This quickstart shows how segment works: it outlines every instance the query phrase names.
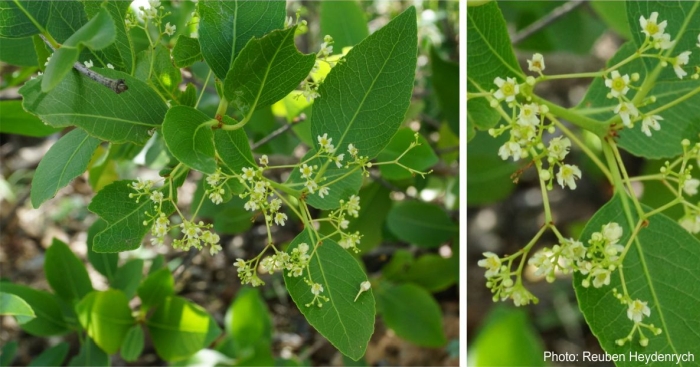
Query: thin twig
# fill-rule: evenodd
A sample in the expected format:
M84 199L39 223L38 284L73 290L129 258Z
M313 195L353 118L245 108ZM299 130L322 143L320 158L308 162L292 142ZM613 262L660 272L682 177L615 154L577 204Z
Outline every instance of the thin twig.
M181 269L181 271L175 275L175 283L178 283L191 263L194 258L199 252L196 248L191 248L184 257L183 262L172 272L174 273Z
M282 134L288 130L292 127L292 123L287 123L281 127L273 131L273 132L256 142L251 146L251 150L254 150L267 143L278 136Z
M128 90L128 87L123 79L114 79L108 78L98 73L87 68L86 66L79 62L75 62L73 67L81 73L98 83L103 85L118 94ZM40 36L51 50L55 52L55 50L48 40L46 39L44 35L40 34Z
M524 40L560 18L569 13L586 2L586 0L572 0L554 9L545 16L523 29L512 37L512 44L516 44Z

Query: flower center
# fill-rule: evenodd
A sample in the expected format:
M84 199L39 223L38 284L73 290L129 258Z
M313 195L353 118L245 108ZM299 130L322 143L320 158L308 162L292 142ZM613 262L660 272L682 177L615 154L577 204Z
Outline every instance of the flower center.
M613 81L612 86L614 90L618 91L622 91L626 86L624 80L621 78L615 78Z
M656 34L659 30L659 28L657 24L653 22L647 22L646 29L649 34L652 35Z
M502 85L502 90L504 94L509 96L514 94L514 85L511 83L506 83Z

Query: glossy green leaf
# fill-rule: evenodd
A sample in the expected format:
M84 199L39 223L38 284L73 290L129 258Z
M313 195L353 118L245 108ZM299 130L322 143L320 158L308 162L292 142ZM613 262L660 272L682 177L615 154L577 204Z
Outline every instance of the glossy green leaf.
M260 37L275 29L282 28L285 17L285 2L271 1L270 2L234 0L235 1L209 1L199 4L200 23L199 28L199 39L202 55L214 73L219 79L224 80L235 59L251 38Z
M3 293L7 293L15 295L23 299L31 307L37 317L21 325L22 329L30 334L38 336L48 336L66 334L69 330L68 325L62 314L60 305L56 296L47 292L37 290L25 286L2 282L0 285Z
M362 234L361 243L357 246L363 253L372 249L381 244L383 240L383 231L386 218L391 206L390 190L384 186L377 182L373 182L360 190L358 195L360 198L360 210L357 218L348 218L349 222L347 233L353 233L357 231Z
M108 224L106 221L98 218L90 227L87 234L87 248L88 246L87 254L88 260L97 271L106 277L108 281L112 282L118 267L119 255L116 253L96 253L93 248L95 245L94 240L97 234L104 230Z
M201 349L206 347L219 335L221 331L212 317L203 308L180 297L168 297L155 311L146 323L158 355L165 360L170 362L184 359L189 357Z
M211 122L219 123L203 113L193 108L184 106L175 106L168 110L163 125L162 132L166 145L173 156L183 163L192 168L208 174L213 174L216 170L216 166L214 143L214 135L211 128Z
M160 126L164 118L167 108L165 103L152 88L142 81L115 70L94 68L100 74L113 79L124 79L129 89L119 94L75 71L69 73L50 93L42 93L40 87L41 77L29 81L18 91L23 97L23 107L29 112L37 115L45 122L54 127L63 127L74 125L82 128L95 137L116 143L131 142L142 145L150 138L149 131Z
M196 88L193 83L188 83L185 90L180 95L178 99L181 105L191 107L195 107L197 100L197 93Z
M10 366L14 359L18 348L18 341L11 341L3 345L0 349L0 366L4 367L6 366Z
M652 12L659 12L658 22L667 21L666 33L670 34L674 44L672 48L665 52L674 57L684 51L693 51L689 58L689 63L685 68L689 75L693 74L692 66L700 64L700 56L697 50L697 37L700 32L700 3L687 1L670 2L664 1L650 1L640 2L626 1L627 13L633 43L639 47L645 39L645 34L641 32L640 15L648 19ZM658 76L657 81L677 82L679 80L672 67L668 65ZM660 61L655 58L643 58L642 60L648 72L652 71Z
M431 47L430 58L433 88L438 100L440 107L440 114L448 123L453 132L459 135L460 121L460 106L464 97L460 95L460 80L459 65L448 60L443 60L438 53L436 47Z
M70 345L66 342L62 342L54 346L45 350L31 361L28 366L32 367L55 366L62 366L65 359L68 353Z
M115 42L109 47L115 47L121 60L111 60L116 68L123 70L129 74L132 73L135 63L135 55L131 39L129 37L125 22L126 15L129 11L130 3L129 1L107 1L102 3L102 5L109 13L115 24Z
M545 366L543 344L530 322L526 310L498 307L489 313L469 348L467 365L477 367L515 366L532 367Z
M22 101L16 100L0 101L0 110L2 113L0 116L0 132L5 133L23 135L37 137L44 137L55 133L62 130L51 127L45 124L37 117L23 110L22 105Z
M263 343L269 351L272 338L272 322L267 307L258 290L254 288L242 288L238 293L235 299L227 311L225 319L226 332L232 336L235 351L236 355L242 358L247 355L255 354L256 345Z
M143 198L137 203L135 198L129 198L129 194L136 192L130 187L131 181L117 181L102 189L93 199L87 209L97 214L108 223L107 227L95 236L93 242L93 251L98 252L116 252L132 250L138 248L149 229L154 219L146 215L145 211L153 212L154 203L147 198ZM173 212L174 208L170 201L163 201L162 211L167 215ZM167 195L168 184L163 189ZM144 226L144 221L148 224Z
M649 225L639 230L638 239L630 247L623 262L624 276L630 297L646 302L651 311L650 315L645 321L663 329L662 334L655 336L645 330L645 336L650 340L647 348L640 346L637 333L633 341L618 347L614 340L626 337L634 324L627 316L627 306L620 303L613 293L614 288L621 289L619 270L612 274L609 285L601 288L585 288L580 284L584 278L579 272L574 274L574 285L579 305L588 324L604 350L609 354L649 353L656 351L667 353L700 353L700 336L697 332L700 320L692 305L697 305L700 286L696 269L700 259L700 241L685 230L675 221L662 214L658 214L649 218ZM623 234L619 243L626 244L632 232L623 210L622 197L616 196L590 219L580 238L583 244L606 223L616 222L623 228ZM636 361L617 362L618 367L637 366ZM649 365L662 366L667 364L658 361ZM637 221L636 212L632 211L633 220ZM653 208L642 206L647 213Z
M352 1L325 1L321 2L320 13L320 35L329 35L333 37L334 45L334 53L339 54L344 47L354 46L358 44L369 35L366 17L358 1L350 0Z
M169 268L163 268L150 273L148 276L141 284L138 288L138 295L141 300L142 306L147 309L158 305L165 301L167 297L174 295L174 279Z
M173 65L170 50L164 46L158 45L153 51L149 49L141 52L136 56L135 77L141 80L147 81L165 100L173 101L177 101L177 95L179 86L182 80L181 71Z
M47 23L47 19L51 11L52 4L45 2L16 2L12 0L4 0L0 2L0 9L2 12L2 17L0 17L0 37L7 38L20 38L40 33L40 31L36 26L33 21L38 21L39 24L44 25Z
M58 190L66 186L76 177L85 172L96 148L100 144L100 140L91 136L85 131L81 129L74 129L57 141L44 156L38 166L32 181L31 192L31 201L34 208L38 208L42 203L55 196Z
M294 34L298 27L294 26L286 29L273 31L261 38L250 40L238 55L226 77L224 84L224 94L229 103L241 113L248 115L257 109L269 106L284 97L297 87L301 81L305 79L314 65L316 57L314 54L303 55L296 48L294 41Z
M439 160L431 147L429 142L420 134L417 140L419 145L406 152L410 145L416 141L415 132L409 128L400 128L392 138L388 145L381 151L377 157L377 161L384 162L392 161L400 157L398 162L403 165L412 169L423 172L429 171L429 168L436 164ZM414 176L411 172L397 164L380 165L379 167L383 178L391 180L402 180L409 179Z
M306 200L309 205L316 208L324 210L330 210L338 208L341 200L347 201L351 195L357 194L362 185L362 175L361 170L342 167L339 169L335 163L330 163L323 176L325 181L318 183L319 188L327 186L329 190L328 194L321 198L317 190L313 195L309 193ZM300 169L294 169L291 173L286 183L290 187L297 190L308 192L304 185L307 180L301 176ZM308 165L316 167L314 174L315 175L329 159L316 158L309 161ZM310 150L302 159L303 162L315 154L316 150Z
M58 296L68 301L76 301L81 299L87 294L93 290L91 281L84 265L71 250L66 244L57 239L53 239L51 246L46 250L46 257L44 265L44 270L49 283Z
M619 145L626 150L635 155L653 159L668 158L674 157L682 153L681 141L688 138L692 143L700 141L700 94L696 94L688 99L660 113L664 120L660 122L661 131L653 131L651 139L640 130L641 122L637 122L633 129L625 128L619 132ZM675 80L657 82L648 95L656 97L657 101L647 106L638 108L642 114L663 105L676 100L680 97L697 88L698 82L693 80L679 81L676 76ZM600 121L605 121L615 116L612 110L618 103L615 99L610 99L606 97L610 89L605 86L603 78L595 78L577 109L582 110L607 107L611 110L588 115ZM642 61L638 59L627 64L618 69L622 75L636 72L640 73L640 80L644 80L647 75ZM636 47L631 41L622 46L613 58L608 61L608 65L613 65L635 52Z
M77 367L82 366L110 366L110 360L109 355L104 352L90 337L86 337L81 345L79 354L71 359L68 365Z
M139 324L138 324L131 327L127 333L123 342L121 349L121 356L124 360L128 362L132 362L136 361L141 354L144 348L144 334L143 330Z
M626 3L625 1L594 0L590 2L591 7L603 21L619 35L626 40L630 40L632 36L627 18Z
M113 354L117 352L121 346L129 330L136 322L131 313L127 296L122 292L118 290L108 290L103 292L96 291L91 293L76 305L76 310L80 323L86 330L88 334L100 348L109 354Z
M172 52L174 64L179 68L189 67L197 61L202 60L202 56L199 41L197 38L191 38L181 35L177 38L177 42Z
M117 289L122 291L128 299L131 299L136 293L142 278L143 274L144 260L140 259L131 259L120 267L117 270L110 284L111 288Z
M499 147L507 141L508 137L506 134L496 138L492 137L485 132L479 132L474 139L467 144L467 205L473 206L491 203L502 199L508 196L515 187L510 177L517 169L517 165L510 160L506 161L502 160L498 155Z
M218 155L221 160L222 166L222 170L229 174L235 173L241 175L243 167L251 167L255 168L257 165L253 157L248 138L244 130L240 129L230 131L219 129L214 132L214 141ZM228 116L224 116L224 123L229 124L233 121Z
M447 342L442 325L442 313L438 304L428 292L418 286L410 284L403 284L396 286L387 286L378 291L378 300L379 308L385 323L390 328L400 337L416 345L427 347L443 347Z
M520 82L524 81L524 75L515 57L503 16L496 2L491 2L482 6L467 8L467 56L467 91L473 93L486 92L494 88L494 78L516 77ZM483 97L469 100L467 110L467 123L482 130L492 127L500 120L500 116Z
M54 52L46 68L44 77L41 82L41 92L47 93L56 87L72 69L74 64L78 59L81 50L85 47L95 50L102 49L114 42L116 35L116 29L113 21L108 11L102 9L96 16L79 29L58 48Z
M307 306L314 298L309 285L305 283L303 277L291 277L285 272L284 277L287 288L295 303L310 324L336 347L340 352L354 360L358 360L364 355L370 338L374 331L375 311L375 303L372 290L365 292L354 302L361 283L367 280L367 276L358 262L350 253L328 238L318 247L308 266L310 275L305 272L304 276L310 276L312 281L323 286L323 295L330 299L320 307L313 305ZM313 249L313 243L308 232L303 232L290 243L289 251L305 242Z
M449 240L458 231L458 227L453 223L445 211L436 205L414 200L397 203L389 212L387 219L387 225L393 234L403 241L423 247L436 247Z
M395 281L408 282L418 285L430 292L436 292L441 291L454 284L459 276L458 272L454 271L454 262L460 262L456 257L444 258L436 254L425 254L414 260L412 258L401 266L401 270L396 272L387 278Z
M16 295L8 293L0 292L0 315L6 315L15 317L15 318L19 324L24 324L36 317L36 315L30 305L20 297Z
M4 38L0 37L0 60L9 64L14 65L28 67L38 66L38 59L33 45L33 41L31 37L20 38L16 39Z
M410 101L415 73L417 50L416 9L411 7L382 28L374 33L352 49L341 62L333 68L319 88L320 97L315 100L312 108L311 129L313 138L327 134L339 152L344 152L349 144L354 144L360 155L374 158L388 143L402 122Z

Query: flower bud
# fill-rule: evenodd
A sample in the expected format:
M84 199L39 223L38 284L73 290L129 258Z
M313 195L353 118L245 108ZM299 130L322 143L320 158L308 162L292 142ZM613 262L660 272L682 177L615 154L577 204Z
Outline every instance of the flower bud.
M532 76L528 76L526 79L526 83L529 85L534 86L536 82L535 78Z
M641 78L640 77L639 73L633 73L631 76L631 80L636 82L637 81Z
M641 346L645 347L649 345L648 344L649 340L646 338L641 338L639 342Z
M550 180L551 178L551 173L547 170L541 170L540 172L540 176L541 180L546 181Z

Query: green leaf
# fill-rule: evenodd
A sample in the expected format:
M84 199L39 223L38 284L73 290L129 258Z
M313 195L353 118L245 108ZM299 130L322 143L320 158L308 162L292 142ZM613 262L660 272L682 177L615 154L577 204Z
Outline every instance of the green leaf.
M80 51L85 47L95 50L102 49L114 42L116 35L116 29L113 21L107 10L102 9L96 16L79 29L58 48L54 52L46 68L45 74L41 83L41 92L46 93L55 88L70 71L80 55Z
M497 76L502 78L511 77L517 78L520 82L524 81L524 75L515 57L503 16L496 2L491 2L482 6L467 8L467 47L469 51L467 55L467 92L474 93L487 92L494 87L494 80ZM489 106L489 102L484 98L474 98L468 102L467 123L483 130L494 126L500 119L499 113Z
M332 35L334 43L333 46L336 54L341 52L344 47L354 46L358 44L369 35L366 17L359 3L354 1L325 1L321 2L320 14L320 35Z
M251 39L238 55L227 75L224 84L224 94L229 103L245 115L249 115L255 110L266 107L283 98L298 86L300 82L307 77L316 60L315 54L302 55L296 48L294 41L294 36L297 26L293 26L286 29L274 31L259 39Z
M186 87L185 91L183 91L179 97L179 101L181 105L191 107L195 107L197 100L197 93L196 88L193 83L188 83Z
M368 185L359 191L361 207L359 211L358 218L349 218L350 222L348 226L347 233L351 233L358 232L362 234L361 243L357 246L363 253L369 251L382 243L383 239L383 231L386 218L391 206L390 190L384 186L377 182L373 182Z
M700 58L697 51L697 36L700 32L700 4L694 2L677 1L679 2L651 1L639 2L627 1L627 15L633 41L637 48L642 44L645 38L645 34L641 32L640 16L647 18L655 11L659 13L658 21L668 21L664 32L671 35L671 39L675 42L673 48L664 52L674 57L684 51L692 50L688 65L684 68L692 75L692 65L698 65ZM657 81L664 81L675 82L680 81L671 66L665 68L658 76ZM660 61L655 58L643 58L642 60L648 72L654 69Z
M445 211L439 206L419 201L405 201L396 204L390 211L387 217L387 225L393 234L403 241L423 247L437 247L450 239L458 230Z
M93 154L100 143L100 140L89 135L83 129L74 129L57 141L43 157L37 168L32 181L31 192L31 201L34 208L38 208L42 203L55 196L58 190L66 186L76 177L83 173L87 168Z
M119 257L117 253L98 253L93 250L95 236L106 228L108 224L106 221L98 218L90 227L88 230L87 247L88 247L87 254L88 260L97 271L106 277L108 281L112 281L117 270Z
M138 324L131 327L127 333L124 340L123 344L121 348L121 356L125 361L130 362L134 362L141 354L144 348L144 334L143 330L139 324Z
M93 242L93 251L98 252L116 252L132 250L139 247L143 238L149 230L154 219L146 215L145 211L153 212L154 204L149 198L143 198L137 203L135 198L130 198L128 194L136 192L130 187L131 181L124 180L115 182L103 188L93 199L88 209L99 216L108 223L107 227L95 236ZM167 216L175 210L170 201L164 201L162 205L162 210ZM169 184L161 190L167 195Z
M611 28L624 39L628 40L633 39L627 17L626 2L623 1L594 0L590 2L591 8L595 10L596 14Z
M0 109L2 112L2 123L0 123L0 133L16 134L37 137L44 137L55 133L61 131L61 129L57 129L44 124L40 119L29 113L25 112L22 106L22 101L16 100L6 100L0 102Z
M150 273L138 288L138 295L141 300L143 308L148 309L159 305L168 297L174 295L174 279L169 269L167 268L163 268Z
M110 284L111 287L122 291L129 300L135 295L141 281L143 274L144 259L132 259L125 263L125 264L118 268L113 279Z
M221 160L222 166L222 170L226 173L231 174L235 173L241 175L243 167L251 167L255 168L257 166L254 160L247 135L243 129L231 130L225 130L219 129L214 132L214 141L218 155ZM227 116L224 116L224 123L228 124L233 120Z
M400 337L419 346L430 347L443 347L447 342L442 325L442 313L438 304L428 292L418 286L410 284L403 284L396 286L387 286L378 291L378 300L379 308L385 323L390 328Z
M438 53L436 47L431 47L430 58L433 88L439 102L441 115L448 123L450 127L455 134L459 134L460 120L460 105L463 100L460 94L460 82L459 65L450 61L442 59Z
M82 128L95 137L117 143L131 142L142 145L150 138L149 131L160 126L164 118L167 108L165 103L152 88L142 81L115 70L94 68L102 75L114 79L124 79L129 89L119 94L75 71L70 73L50 93L42 93L40 87L41 77L29 81L18 91L23 97L23 107L29 112L38 116L45 122L54 127L63 127L74 125Z
M14 359L17 351L18 345L18 341L11 341L1 347L0 352L0 366L10 366Z
M303 277L291 277L285 272L284 277L287 288L295 303L310 324L336 347L340 352L354 360L360 359L364 354L370 338L374 331L375 311L375 301L371 290L365 292L354 302L361 283L367 280L367 276L356 259L332 240L326 239L317 247L308 267L310 274L305 272L304 276L323 286L323 295L330 299L320 307L313 305L307 306L314 298L309 285L305 283ZM308 243L312 249L314 244L308 232L303 232L290 243L289 252L302 243Z
M392 161L400 157L398 162L409 168L419 171L426 171L431 167L435 165L439 160L431 147L429 142L420 134L417 140L419 145L404 154L411 144L416 141L415 132L409 128L400 128L392 138L388 145L377 155L377 160L383 162ZM379 167L383 178L396 181L408 179L414 176L410 171L396 164L380 165Z
M426 254L416 258L414 262L412 257L409 262L402 264L400 271L393 275L387 277L388 279L403 282L409 282L420 286L430 292L437 292L443 290L456 283L459 274L454 271L453 263L459 261L456 257L444 258L436 254Z
M545 366L543 344L530 322L526 311L500 306L490 312L468 351L467 365L477 367L510 366L535 367Z
M192 168L208 174L213 174L216 170L216 166L214 143L214 135L211 128L213 123L218 124L216 120L212 119L203 113L193 108L184 106L175 106L168 110L163 123L162 133L166 144L169 150L173 156L186 165Z
M119 179L119 174L117 171L117 160L113 158L116 154L118 149L105 148L99 145L88 166L88 182L95 193L101 190L101 189Z
M207 346L222 332L212 317L203 308L180 297L169 297L155 311L146 323L152 338L153 343L157 353L160 357L169 362L185 359Z
M8 38L0 38L0 60L9 64L18 66L31 67L39 66L37 56L34 47L32 37L27 37L25 38L12 39Z
M247 355L251 355L255 354L256 345L263 343L269 351L272 338L272 322L265 303L257 289L251 288L242 288L238 293L235 300L230 306L226 314L225 321L226 332L232 336L236 355L242 358Z
M174 64L179 68L183 68L191 66L197 61L202 60L202 54L200 48L199 40L196 38L191 38L181 35L177 38L177 42L172 52Z
M20 38L40 33L40 31L33 22L32 20L38 20L40 25L45 25L48 17L51 10L52 4L39 2L23 2L21 3L11 0L0 1L0 9L2 12L2 17L0 17L0 37L7 38ZM31 14L28 17L27 13Z
M0 293L0 315L5 315L14 316L19 324L24 324L37 317L30 305L17 295L1 292Z
M272 1L268 2L236 0L232 1L207 1L199 4L200 23L199 28L199 39L203 57L214 73L219 79L224 80L235 59L250 39L254 37L261 37L271 31L282 27L285 19L285 2Z
M340 200L348 200L351 195L357 194L362 185L362 173L357 167L353 168L337 167L335 163L330 163L323 175L324 181L318 183L319 188L327 186L329 190L328 194L321 198L317 190L314 194L308 194L306 201L309 205L318 209L327 210L332 210L340 207ZM308 180L301 176L300 169L294 169L291 173L286 183L291 188L302 191L307 191L304 185ZM320 158L316 158L308 162L308 166L315 166L314 176L328 160ZM316 154L316 150L310 150L301 160L305 161Z
M638 239L630 247L623 262L624 275L627 289L632 299L639 299L647 303L651 311L650 317L643 319L646 324L652 324L663 329L662 334L656 336L644 330L649 342L648 347L640 347L638 333L632 341L619 346L615 343L616 339L625 338L634 325L626 314L628 306L622 305L613 293L613 289L622 290L618 270L611 276L610 285L599 288L583 288L581 284L584 277L579 273L574 274L574 285L579 305L588 324L604 350L610 354L649 353L653 351L673 353L700 353L700 335L697 331L698 313L691 310L698 304L700 289L696 268L700 260L700 241L686 231L676 222L663 214L657 214L648 219L649 225L639 230ZM621 197L615 196L590 219L580 238L585 244L594 232L599 231L604 224L616 221L623 229L623 235L620 239L620 244L626 244L633 231L625 216ZM636 361L617 362L617 367L636 366ZM644 212L648 212L652 209L643 205ZM650 365L661 366L666 364L659 362ZM637 220L635 211L632 212L633 220Z
M115 23L116 33L115 42L109 47L115 47L120 57L119 61L113 60L116 68L123 68L123 70L129 74L132 74L135 64L135 55L131 39L129 37L125 22L126 15L129 11L130 1L107 1L102 3L102 5L109 13Z
M31 361L28 366L32 367L53 366L62 366L65 359L68 353L70 345L66 342L62 342L54 346L45 350Z
M146 82L150 85L166 100L177 101L177 95L179 86L182 80L181 71L173 65L170 54L170 50L162 45L157 45L154 50L149 49L141 52L136 56L135 77Z
M122 292L118 290L108 290L103 292L96 291L91 293L76 305L76 311L81 325L86 329L88 334L100 348L109 354L113 354L117 352L121 346L129 330L136 322L131 313L127 296Z
M69 330L68 324L63 316L57 297L50 293L33 289L29 287L3 282L0 285L3 293L7 293L15 295L23 299L31 307L37 317L21 325L21 328L29 334L37 336L48 336L66 334Z
M345 56L344 61L333 68L319 88L320 98L315 100L312 108L311 125L312 137L321 136L327 133L338 151L346 151L348 144L354 144L360 155L374 158L388 143L402 122L410 101L415 73L417 50L416 9L411 7L382 28L368 37Z
M82 299L84 296L93 290L91 281L84 265L75 255L67 245L59 240L54 238L51 246L47 249L44 267L47 280L57 295L65 300L72 302Z
M82 366L110 366L110 358L90 337L86 337L81 346L79 354L71 359L68 365L77 367Z
M484 132L479 132L472 141L467 144L467 186L467 205L472 206L486 204L498 201L508 196L515 187L510 177L517 169L517 165L511 161L504 161L498 155L498 148L507 141L508 137L506 134L496 138L492 137Z

